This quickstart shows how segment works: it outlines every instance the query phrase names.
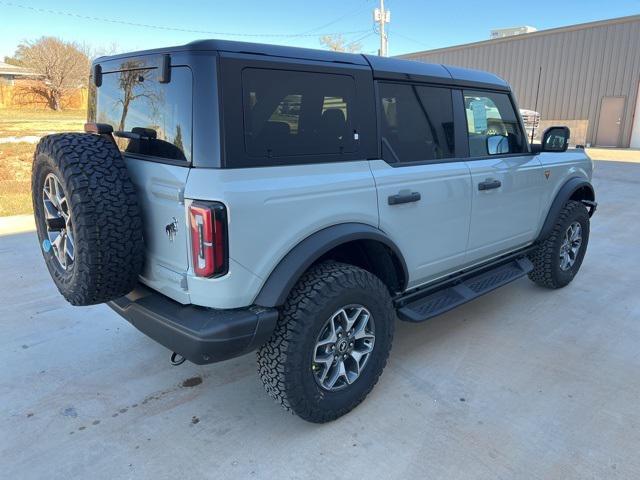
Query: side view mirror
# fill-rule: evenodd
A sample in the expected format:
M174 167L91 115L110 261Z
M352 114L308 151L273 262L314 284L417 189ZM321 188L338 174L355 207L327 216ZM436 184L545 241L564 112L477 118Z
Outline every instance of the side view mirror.
M509 152L509 144L507 136L499 135L492 135L487 137L486 141L487 145L487 151L489 155L505 154Z
M563 152L568 149L570 136L570 129L565 126L553 126L545 130L542 137L542 143L539 145L532 145L534 153L543 152Z

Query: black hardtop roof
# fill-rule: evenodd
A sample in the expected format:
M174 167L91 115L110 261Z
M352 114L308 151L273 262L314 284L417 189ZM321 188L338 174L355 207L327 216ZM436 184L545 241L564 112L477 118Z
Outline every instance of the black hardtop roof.
M430 64L417 61L382 57L371 55L348 53L325 50L226 40L208 39L210 40L197 40L181 46L169 47L126 53L112 56L98 57L93 64L134 57L153 55L168 54L180 52L193 52L214 51L240 53L305 60L369 66L373 70L374 77L379 78L402 80L429 80L441 83L450 83L471 86L475 84L479 86L496 88L502 90L509 90L509 84L501 78L488 72L438 64Z

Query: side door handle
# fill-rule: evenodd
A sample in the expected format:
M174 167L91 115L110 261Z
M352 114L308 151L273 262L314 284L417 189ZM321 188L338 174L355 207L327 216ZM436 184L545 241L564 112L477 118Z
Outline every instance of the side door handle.
M418 192L403 191L395 195L388 196L388 205L396 205L406 203L418 202L421 198L421 194Z
M478 184L478 190L482 191L486 190L495 189L499 188L502 185L500 180L492 179L488 179Z

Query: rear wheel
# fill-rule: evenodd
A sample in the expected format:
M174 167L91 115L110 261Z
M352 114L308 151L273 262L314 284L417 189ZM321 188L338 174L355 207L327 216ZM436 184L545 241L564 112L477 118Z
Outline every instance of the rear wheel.
M388 290L375 275L351 265L336 263L324 263L311 268L295 286L285 304L278 324L271 338L258 352L258 370L267 392L286 409L309 421L319 423L333 420L345 414L362 402L376 383L386 363L393 338L395 316Z
M530 257L534 267L533 271L529 274L529 278L537 284L544 287L554 289L563 287L572 281L579 270L586 252L590 230L590 223L587 208L579 201L569 201L561 211L558 217L550 235L541 243Z

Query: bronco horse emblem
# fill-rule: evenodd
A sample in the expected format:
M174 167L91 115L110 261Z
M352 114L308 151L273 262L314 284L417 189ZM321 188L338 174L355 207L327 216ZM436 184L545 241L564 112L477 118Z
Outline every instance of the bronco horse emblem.
M171 223L167 224L165 228L165 232L171 242L173 242L177 233L178 226L178 222L176 218L174 216Z

